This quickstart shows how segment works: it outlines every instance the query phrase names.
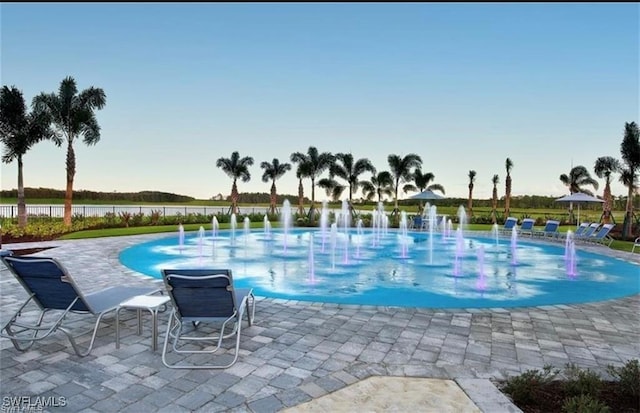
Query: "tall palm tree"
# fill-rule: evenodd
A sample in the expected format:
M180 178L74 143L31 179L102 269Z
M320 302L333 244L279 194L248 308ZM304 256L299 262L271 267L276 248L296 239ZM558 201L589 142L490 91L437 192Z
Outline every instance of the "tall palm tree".
M403 157L393 154L388 155L388 162L393 180L394 184L394 209L393 214L397 217L399 216L398 201L398 190L401 183L411 182L413 179L412 169L419 168L422 166L422 160L420 156L414 153L410 153ZM411 190L415 190L415 186L411 184L407 184L402 188L406 192Z
M376 174L371 176L371 180L362 182L362 186L363 196L370 201L377 196L377 202L382 202L382 197L385 195L389 197L393 196L393 178L390 172L386 171L381 171Z
M3 86L0 92L0 140L3 144L4 150L2 157L2 162L7 164L16 159L18 167L18 197L17 201L18 213L18 226L23 229L27 223L27 219L24 188L23 165L23 157L34 144L46 139L53 140L56 145L60 146L62 141L53 131L50 127L50 120L46 113L33 111L29 114L22 92L15 87Z
M231 199L232 203L231 208L231 213L239 213L237 205L239 196L237 186L237 179L241 179L244 182L248 182L251 177L248 167L254 164L254 159L251 157L244 157L240 158L239 152L234 151L229 159L222 157L216 160L216 166L221 168L226 175L233 179L231 194Z
M349 192L348 200L350 209L353 211L352 202L354 193L356 192L361 185L358 177L367 171L376 174L376 169L368 158L361 158L354 161L354 156L350 153L339 153L335 155L336 162L330 166L330 179L332 179L336 176L346 181Z
M291 170L291 164L287 163L281 163L277 158L273 158L273 162L263 161L260 166L264 171L262 177L262 181L267 182L271 181L272 183L270 193L270 213L274 214L276 211L277 194L276 187L276 180L282 177L287 171Z
M602 219L604 224L610 223L613 218L611 213L612 207L612 197L610 185L611 179L611 175L616 172L620 172L622 166L617 158L607 156L597 158L594 167L594 171L597 176L605 179L605 186L603 194L604 203L603 204L603 212Z
M102 88L90 87L78 93L75 79L69 76L63 79L60 84L58 94L52 93L48 94L42 93L33 99L34 109L39 112L45 112L50 118L52 122L67 142L66 167L66 186L64 210L64 225L68 227L71 225L71 220L73 189L73 184L76 171L76 159L73 145L75 140L81 137L85 145L93 145L100 141L100 127L94 112L103 108L106 104L106 95Z
M310 146L306 154L300 152L296 152L291 155L291 161L297 163L306 163L305 170L309 173L305 176L311 180L311 206L309 212L309 218L312 222L315 217L315 181L325 170L329 169L335 158L330 152L318 152L317 148L313 146Z
M599 186L598 182L592 178L587 168L581 165L579 165L572 168L568 174L561 174L559 178L562 183L569 188L571 194L581 192L585 193L592 196L595 194L589 190L582 187L589 185L593 186L596 191ZM573 203L570 201L569 214L571 221L573 218Z
M622 170L620 180L628 188L628 192L625 217L623 225L623 239L632 236L633 220L633 196L638 187L638 173L640 170L640 131L636 122L626 122L623 139L620 148L624 166Z
M506 158L505 163L506 174L505 183L505 217L508 217L510 213L510 202L512 186L512 179L510 173L514 165L510 158Z
M469 180L468 189L469 189L468 196L468 214L471 218L472 214L472 195L474 187L474 184L476 176L476 171L474 170L469 170L468 175Z
M492 221L494 224L497 223L497 218L496 214L497 206L498 194L497 189L497 185L499 182L499 176L498 174L494 174L491 181L493 185L492 198Z

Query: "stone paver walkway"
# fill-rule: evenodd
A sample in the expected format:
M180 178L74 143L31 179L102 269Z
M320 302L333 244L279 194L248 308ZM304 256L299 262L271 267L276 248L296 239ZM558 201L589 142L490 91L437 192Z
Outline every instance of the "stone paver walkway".
M429 378L455 382L482 412L518 411L491 383L550 363L559 368L570 362L605 375L608 364L621 365L631 359L640 358L640 294L622 299L581 305L560 305L511 309L468 309L442 310L325 304L258 298L256 305L256 324L242 330L241 351L238 363L225 370L170 370L161 363L160 351L152 352L149 317L143 314L144 327L142 336L137 335L135 312L122 311L121 348L116 350L114 316L106 317L91 355L77 358L63 333L56 334L23 353L16 351L8 340L0 339L0 394L4 411L9 411L10 398L26 396L65 401L59 406L47 407L42 411L61 412L242 412L311 411L307 402L325 400L325 395L340 395L336 390L358 388L349 386L371 377ZM56 246L37 255L60 258L86 293L116 284L162 285L160 281L137 274L119 263L118 254L124 248L165 234L37 243L36 246ZM4 267L0 272L0 321L3 325L26 298L25 291ZM609 250L603 247L591 248L639 263L640 255ZM163 342L168 313L161 313L159 320L159 346ZM93 324L91 317L78 317L74 327L90 329ZM35 246L30 244L4 244L4 248L16 249Z

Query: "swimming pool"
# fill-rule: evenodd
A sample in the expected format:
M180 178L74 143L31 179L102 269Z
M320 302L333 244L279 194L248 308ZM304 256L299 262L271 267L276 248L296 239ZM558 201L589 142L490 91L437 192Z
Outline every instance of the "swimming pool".
M177 234L124 249L119 256L122 264L140 273L161 279L160 268L231 268L236 287L252 287L256 295L275 298L345 304L439 308L493 308L585 303L629 296L640 292L640 266L608 256L577 250L573 260L562 243L542 243L519 239L497 238L468 235L455 237L421 232L402 233L394 230L379 234L354 229L331 233L314 229L297 228L287 231L221 231L217 234L200 232L186 234L182 242Z

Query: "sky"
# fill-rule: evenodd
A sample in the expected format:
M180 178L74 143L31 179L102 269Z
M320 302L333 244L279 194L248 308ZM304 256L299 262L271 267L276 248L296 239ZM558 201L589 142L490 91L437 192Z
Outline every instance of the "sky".
M378 170L389 170L388 155L418 154L423 160L422 172L432 172L448 197L468 197L469 170L476 170L474 199L491 199L493 174L499 174L498 195L504 197L505 159L512 159L513 195L561 196L570 193L558 177L583 164L600 184L596 193L602 195L604 180L596 177L592 167L599 156L620 157L625 122L638 122L640 110L640 5L636 3L87 3L4 3L0 4L0 76L3 85L18 87L28 103L39 93L56 93L63 78L72 76L80 90L95 86L105 90L107 106L95 113L101 129L101 140L93 147L76 140L75 190L131 192L154 190L206 199L230 193L232 180L216 167L217 158L230 158L233 151L254 158L250 182L238 182L239 192L269 192L271 183L263 183L261 161L289 162L290 155L314 146L321 152L352 153L355 159L368 158ZM66 147L41 141L23 157L25 187L66 188ZM2 189L17 189L17 162L0 165ZM276 182L279 193L297 195L296 165ZM615 196L627 195L616 174L611 189ZM316 188L316 200L328 199L323 189ZM310 180L305 179L305 195L311 196ZM400 200L413 195L400 193ZM359 179L371 179L368 172Z

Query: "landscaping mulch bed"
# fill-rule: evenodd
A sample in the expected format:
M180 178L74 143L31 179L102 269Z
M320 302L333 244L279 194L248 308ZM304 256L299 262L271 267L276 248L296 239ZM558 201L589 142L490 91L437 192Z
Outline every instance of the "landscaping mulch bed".
M521 404L515 403L524 413L557 413L563 411L562 407L565 399L569 397L563 387L562 382L556 380L541 386L531 394L532 402L525 405ZM640 412L640 399L627 396L622 391L619 382L613 381L603 381L601 390L598 395L598 400L608 406L611 413L636 413Z
M1 245L2 249L11 250L14 256L19 256L32 254L56 247L39 247L35 246L31 248L27 248L15 249L11 248L11 244L22 243L31 243L29 242L37 243L37 242L54 240L56 237L40 237L26 236L14 238L6 235L2 236L0 247Z

